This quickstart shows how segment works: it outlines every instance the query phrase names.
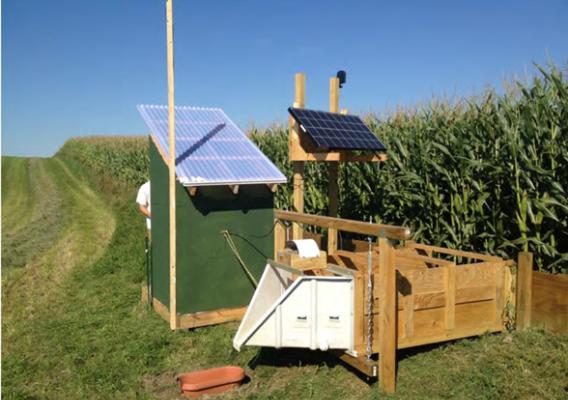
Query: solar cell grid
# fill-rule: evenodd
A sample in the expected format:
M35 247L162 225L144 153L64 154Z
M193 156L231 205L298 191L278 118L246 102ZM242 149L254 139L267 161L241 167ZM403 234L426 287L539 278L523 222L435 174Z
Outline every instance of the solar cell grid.
M269 183L286 183L286 178L276 167L225 114L221 109L188 107L175 107L176 147L176 174L179 181L186 186ZM138 109L150 130L155 136L159 145L165 154L169 154L168 127L168 106L140 105Z
M314 142L319 147L331 150L361 150L386 151L386 147L369 129L358 116L346 115L306 109L293 108L289 108L289 111L301 128Z

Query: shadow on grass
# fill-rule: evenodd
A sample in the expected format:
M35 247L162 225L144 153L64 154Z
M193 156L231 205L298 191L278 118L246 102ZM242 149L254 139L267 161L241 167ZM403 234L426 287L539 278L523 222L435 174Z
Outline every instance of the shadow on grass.
M498 332L492 333L489 332L485 334L480 336L475 336L467 338L461 338L449 341L442 342L430 344L398 350L396 358L397 364L406 359L409 358L438 349L446 347L465 340L471 340L469 341L477 340L486 335L489 336L497 336L502 334Z
M321 351L314 351L306 349L282 348L284 349L266 348L262 348L258 352L248 363L248 367L254 370L259 366L269 366L279 368L283 368L309 366L323 366L330 368L340 367L348 370L364 382L370 385L375 384L379 380L375 377L370 377L348 364L342 361L332 353ZM397 369L400 362L418 355L446 347L463 340L474 340L479 337L459 339L451 341L431 344L398 350L397 353ZM378 362L379 354L374 354L371 360ZM498 335L498 333L488 333L489 336Z
M261 348L255 356L248 362L247 366L253 370L260 366L268 366L280 368L311 366L324 366L331 369L337 367L344 368L351 372L360 379L370 385L376 383L377 379L366 375L357 369L342 361L332 353L321 351L315 351L306 349L284 348L280 349L270 348ZM377 360L377 356L375 354L372 359Z

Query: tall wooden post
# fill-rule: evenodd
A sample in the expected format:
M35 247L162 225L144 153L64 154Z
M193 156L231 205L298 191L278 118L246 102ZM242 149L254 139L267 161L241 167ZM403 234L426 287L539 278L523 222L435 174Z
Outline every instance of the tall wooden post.
M396 364L397 308L396 272L395 265L395 251L391 243L385 238L379 238L379 335L379 387L387 393L395 393Z
M304 213L304 161L293 161L293 204L296 212ZM295 96L294 107L299 108L305 108L305 75L301 73L297 73L295 76ZM294 142L292 149L298 149L300 140L299 137L298 126L292 116L290 118L290 140ZM294 223L292 229L292 239L303 239L303 229L302 224Z
M173 32L173 0L166 0L167 42L167 67L168 89L168 113L169 135L169 246L170 250L169 254L170 264L170 300L169 304L170 320L170 328L173 330L177 329L176 284L176 184L176 176L175 167L176 163L175 142L175 129L174 74Z
M532 280L533 254L529 252L522 252L518 255L516 295L516 328L519 330L524 330L530 326L531 318L532 296Z
M338 171L339 163L331 161L328 165L328 171L329 181L328 185L329 211L329 217L337 217L338 213L338 199L339 195L338 178ZM329 99L329 106L330 112L335 113L339 112L339 79L335 77L330 78ZM328 254L335 254L337 251L337 230L329 228L328 231L328 239L327 248Z

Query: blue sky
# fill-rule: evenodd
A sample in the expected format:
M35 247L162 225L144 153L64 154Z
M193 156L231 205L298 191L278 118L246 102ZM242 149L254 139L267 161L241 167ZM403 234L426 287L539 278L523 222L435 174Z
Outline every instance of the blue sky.
M286 109L293 99L293 74L300 71L307 73L307 106L317 109L328 108L328 79L339 69L348 70L347 83L342 91L341 106L353 112L381 111L428 101L433 96L461 97L481 92L488 86L500 87L503 79L534 74L532 62L545 63L550 60L563 68L568 60L568 1L378 1L220 0L216 1L174 0L176 91L176 105L220 106L244 129L254 122L260 126L287 119ZM139 103L165 104L167 100L165 45L165 0L3 0L2 5L2 155L52 155L70 136L146 134L147 130L135 107Z

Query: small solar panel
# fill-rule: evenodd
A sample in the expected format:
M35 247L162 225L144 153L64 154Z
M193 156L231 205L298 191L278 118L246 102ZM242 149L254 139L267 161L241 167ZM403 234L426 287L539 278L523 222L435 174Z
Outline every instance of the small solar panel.
M386 151L386 147L370 130L358 116L348 115L306 109L292 108L287 109L299 125L301 130L311 138L317 147L332 150L355 150Z
M205 186L210 185L284 183L288 180L285 176L227 116L220 108L181 107L176 105L175 110L176 150L176 174L179 181L186 186ZM168 106L146 105L139 105L137 108L165 154L169 154Z

